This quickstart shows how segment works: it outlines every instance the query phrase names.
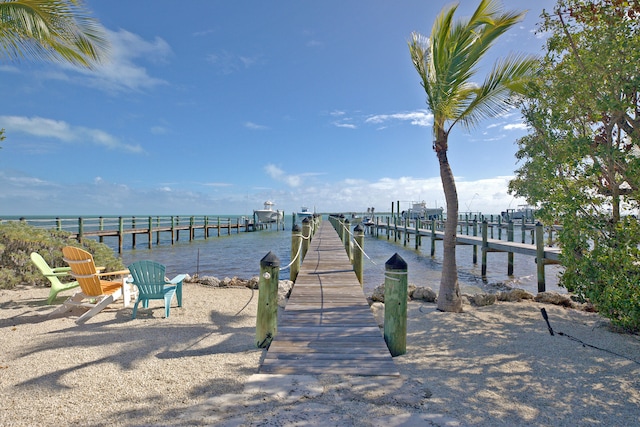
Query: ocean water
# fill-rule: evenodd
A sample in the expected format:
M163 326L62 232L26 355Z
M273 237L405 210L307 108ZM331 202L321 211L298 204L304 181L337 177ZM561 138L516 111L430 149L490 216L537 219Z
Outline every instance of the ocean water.
M151 259L167 265L167 276L183 273L213 276L220 278L229 277L249 278L259 274L261 259L271 251L279 257L281 268L289 264L291 256L291 218L287 218L284 229L237 233L233 230L231 235L213 236L205 240L202 235L189 242L187 232L173 245L165 241L151 249L146 248L146 236L140 235L135 249L131 248L130 241L125 240L125 251L120 255L125 265L138 260ZM436 256L430 257L430 239L422 238L423 246L415 251L413 240L404 247L402 241L394 242L393 237L389 240L382 233L377 237L369 234L365 235L364 248L365 253L364 278L365 293L369 294L374 288L384 282L384 263L397 252L408 264L409 283L419 286L429 286L437 292L442 268L442 242L436 242ZM481 252L478 248L478 263L473 265L472 246L462 246L457 247L457 261L460 286L463 292L494 291L502 284L537 293L537 275L534 257L514 254L514 276L507 276L507 253L489 253L486 281L481 276ZM547 291L566 292L558 286L558 274L562 271L560 266L550 265L545 267ZM280 279L289 279L289 269L280 272ZM113 247L117 244L116 238L106 239L105 243Z

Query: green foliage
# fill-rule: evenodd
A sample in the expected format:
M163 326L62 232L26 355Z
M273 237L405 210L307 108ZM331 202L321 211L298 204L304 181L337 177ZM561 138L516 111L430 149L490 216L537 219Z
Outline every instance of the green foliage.
M590 233L584 233L591 223L578 218L565 222L562 233L563 251L562 261L566 269L561 281L568 290L590 300L601 314L609 318L616 325L633 332L640 331L640 225L636 218L626 217L618 223L612 224L602 221L597 229L590 228Z
M532 85L522 104L523 114L531 132L518 141L519 149L516 155L521 164L510 184L510 193L526 198L529 203L540 208L538 216L547 223L558 222L565 226L559 237L563 252L563 264L566 268L560 283L569 290L589 299L601 312L615 323L630 330L640 330L640 289L638 285L640 258L638 251L640 236L637 220L627 215L638 212L640 204L640 61L640 2L612 0L559 0L553 12L544 13L540 30L549 34L547 52L537 84Z
M50 286L50 284L30 260L30 252L38 252L51 267L62 267L67 265L63 259L62 250L63 246L75 246L85 249L93 255L96 265L105 266L107 271L113 271L125 269L122 262L107 245L88 239L81 244L71 237L69 233L62 231L39 229L22 222L10 222L0 225L0 289L11 289L20 285L27 285Z

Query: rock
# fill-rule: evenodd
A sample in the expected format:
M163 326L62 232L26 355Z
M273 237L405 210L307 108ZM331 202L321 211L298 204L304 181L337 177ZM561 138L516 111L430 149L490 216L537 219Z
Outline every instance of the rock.
M294 282L287 280L280 280L278 283L278 304L280 307L284 307L291 293L293 286Z
M198 283L209 286L218 287L220 286L220 281L218 278L211 276L201 276L203 277L198 278Z
M378 325L381 328L385 327L384 326L384 318L385 308L384 303L380 302L373 302L375 303L371 304L371 309Z
M371 298L374 302L384 302L384 291L385 285L383 284L374 289Z
M518 302L524 300L533 300L534 296L530 293L524 290L516 288L508 291L497 293L497 298L499 301L514 302Z
M246 286L251 289L258 289L259 287L259 276L255 276L253 277L247 281Z
M474 305L477 306L486 306L495 304L497 298L495 294L477 294L470 298L470 302Z
M568 307L572 307L573 303L569 295L564 294L560 294L556 292L540 292L535 296L534 300L537 302L546 303Z
M429 287L416 287L411 294L411 299L416 300L422 300L428 302L436 302L437 298L437 294Z

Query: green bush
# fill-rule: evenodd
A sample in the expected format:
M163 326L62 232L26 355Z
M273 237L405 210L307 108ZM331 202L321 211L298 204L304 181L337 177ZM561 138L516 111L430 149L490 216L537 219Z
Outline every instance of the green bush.
M30 252L38 252L51 267L60 267L68 265L63 260L62 250L63 246L74 246L79 247L91 253L97 265L106 267L106 271L112 271L121 270L125 268L121 261L108 246L90 239L85 239L82 244L70 237L70 233L62 231L41 229L29 225L24 222L18 221L0 224L0 289L11 289L19 285L51 286L49 282L40 272L30 260Z
M611 320L613 324L631 332L640 332L640 225L635 218L629 217L614 225L603 221L597 227L587 228L576 222L566 223L563 232L563 264L566 268L560 283L570 291L590 300L601 314ZM584 230L593 230L587 236Z

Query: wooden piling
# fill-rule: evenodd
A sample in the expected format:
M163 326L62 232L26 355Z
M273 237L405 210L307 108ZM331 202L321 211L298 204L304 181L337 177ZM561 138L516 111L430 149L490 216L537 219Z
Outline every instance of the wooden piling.
M408 282L407 273L407 263L396 252L385 264L385 300L384 335L385 341L390 352L393 357L401 355L406 353L407 315Z
M299 225L294 223L292 227L291 254L291 261L292 263L290 269L290 280L295 282L300 270L301 261L302 253L302 238L301 229Z
M364 261L364 253L363 249L364 245L364 228L360 222L354 229L354 237L355 245L354 243L353 264L354 270L360 284L362 288L364 283L363 277Z
M273 252L269 252L260 262L259 290L256 327L256 346L260 348L266 348L277 334L278 287L279 277L279 269L280 263L278 258Z

